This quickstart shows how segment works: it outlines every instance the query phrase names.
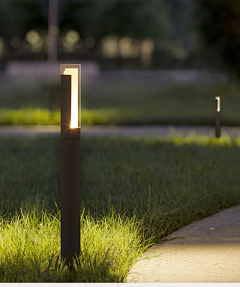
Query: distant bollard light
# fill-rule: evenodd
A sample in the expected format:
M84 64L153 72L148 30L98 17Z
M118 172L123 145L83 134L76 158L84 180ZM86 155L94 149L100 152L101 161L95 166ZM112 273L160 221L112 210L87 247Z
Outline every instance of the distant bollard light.
M81 65L61 65L60 71L61 75L61 258L66 260L67 264L72 263L74 258L80 255L80 141L81 119L80 114L81 96L80 81Z
M215 97L216 105L216 112L215 127L215 134L216 138L220 138L220 97Z

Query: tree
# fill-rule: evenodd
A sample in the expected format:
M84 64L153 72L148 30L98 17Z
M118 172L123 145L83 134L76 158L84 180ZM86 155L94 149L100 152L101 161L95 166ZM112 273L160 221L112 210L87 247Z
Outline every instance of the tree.
M135 37L140 39L146 37L151 37L155 39L166 37L170 30L170 24L168 16L167 6L164 0L102 0L64 0L61 5L64 6L64 11L62 11L62 20L60 25L66 27L71 23L75 29L79 31L82 37L90 36L96 38L101 38L109 34L117 36L126 36Z
M4 0L0 0L0 35L4 36L8 40L12 38L12 37L16 37L23 38L29 30L34 29L47 30L48 20L47 15L48 17L48 0L10 0L6 1Z
M199 7L198 13L199 17L200 29L201 36L206 48L206 52L211 55L214 62L220 60L225 68L240 78L240 0L197 0Z
M169 6L170 4L170 15L172 28L172 32L171 34L173 39L177 39L177 40L181 41L186 48L189 48L190 45L189 40L189 36L192 31L193 27L193 13L195 6L193 1L185 0L167 0Z
M140 39L151 37L155 40L164 39L170 35L171 31L171 24L169 15L170 11L167 0L59 0L59 28L61 32L72 29L77 30L83 40L89 37L94 38L96 43L100 43L103 37L109 35L121 37L130 37ZM44 37L47 33L48 23L48 0L0 0L0 35L10 42L13 36L23 40L29 30L38 30Z

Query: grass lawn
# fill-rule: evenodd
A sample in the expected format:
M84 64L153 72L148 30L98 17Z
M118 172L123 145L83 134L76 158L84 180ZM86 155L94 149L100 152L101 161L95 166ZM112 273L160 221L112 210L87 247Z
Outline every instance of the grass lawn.
M83 125L126 125L130 124L134 125L145 124L188 124L215 125L215 96L221 96L221 125L240 125L240 118L239 114L240 102L240 88L239 84L234 82L228 83L215 82L211 84L178 84L164 85L156 80L152 81L139 80L135 81L108 78L99 80L84 80L82 83L82 114L81 119ZM0 93L0 124L24 125L25 124L33 125L38 124L60 124L60 87L58 83L52 86L42 84L34 88L26 84L26 87L22 86L18 88L13 86L13 91L9 92L11 85L2 87ZM49 112L49 106L55 106L55 111Z
M240 203L240 137L232 139L226 136L216 139L212 136L200 136L192 135L185 137L181 135L173 135L167 138L120 138L116 137L94 138L83 138L81 142L81 188L81 257L75 262L74 269L70 269L60 261L60 139L56 137L46 138L0 138L0 282L123 282L131 266L138 256L152 244L157 242L167 235L193 221L206 217L223 209Z

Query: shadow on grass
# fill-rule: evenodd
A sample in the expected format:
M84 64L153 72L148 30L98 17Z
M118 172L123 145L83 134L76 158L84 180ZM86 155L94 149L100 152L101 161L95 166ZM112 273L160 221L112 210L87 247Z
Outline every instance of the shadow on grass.
M27 259L24 255L20 256L13 261L8 260L4 262L0 263L0 281L3 282L87 282L85 283L94 282L123 282L123 277L116 274L112 274L111 261L106 258L103 260L96 259L96 262L92 262L92 266L85 266L84 262L80 259L75 262L73 267L70 268L62 263L58 258L52 258L44 264L43 262L33 260L29 260L28 264L25 263Z

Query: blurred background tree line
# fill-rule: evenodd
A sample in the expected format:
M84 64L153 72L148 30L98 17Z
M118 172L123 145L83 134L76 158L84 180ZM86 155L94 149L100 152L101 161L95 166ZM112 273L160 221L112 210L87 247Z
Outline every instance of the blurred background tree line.
M0 111L0 124L18 124L27 122L29 124L58 124L60 120L60 113L53 122L53 113L60 109L59 63L82 63L82 110L85 109L82 117L85 124L213 124L212 107L215 107L214 96L220 96L224 108L221 119L224 124L239 125L240 86L239 82L240 68L240 0L6 0L0 0L0 101L1 109L5 108L9 109L38 108L49 110L51 114L31 120L19 119L31 113L24 111L16 112ZM33 116L38 113L34 109ZM41 120L45 117L46 121Z
M58 47L58 60L97 60L101 65L102 69L136 68L165 69L188 68L209 68L214 67L221 68L223 64L240 74L239 64L240 60L239 52L240 32L240 0L234 0L103 0L58 0L57 10L58 18L54 33L57 35ZM47 60L49 26L48 28L49 0L0 0L0 54L2 66L7 60ZM206 55L211 53L212 61L208 61Z

